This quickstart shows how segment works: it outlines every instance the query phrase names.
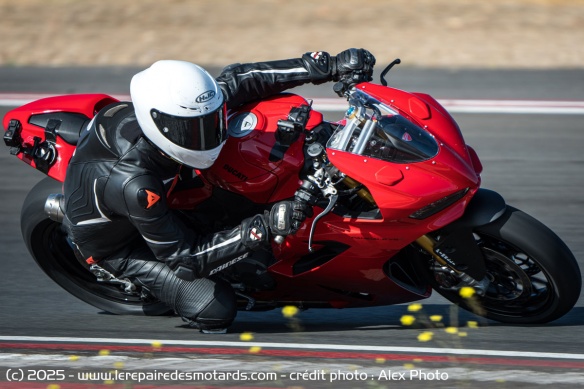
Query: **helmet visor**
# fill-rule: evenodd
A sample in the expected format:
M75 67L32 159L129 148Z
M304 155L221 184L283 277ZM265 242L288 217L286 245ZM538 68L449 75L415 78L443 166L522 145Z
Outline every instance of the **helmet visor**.
M191 150L200 151L210 150L219 146L226 139L226 118L224 105L223 105L215 111L204 115L193 117L181 117L166 114L157 110L151 110L151 116L158 129L164 137L173 143L183 148Z

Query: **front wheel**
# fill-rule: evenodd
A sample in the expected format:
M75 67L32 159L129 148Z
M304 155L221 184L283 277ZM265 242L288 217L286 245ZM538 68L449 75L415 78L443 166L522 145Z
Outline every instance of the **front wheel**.
M118 286L99 282L76 258L66 235L61 228L61 224L49 219L44 210L44 204L49 194L61 193L61 183L49 178L45 178L36 185L29 193L24 202L21 214L21 228L24 240L29 251L42 270L55 282L76 297L96 307L108 312L116 314L145 315L162 315L171 313L170 307L156 300L146 300L138 294L125 293Z
M474 237L483 254L489 283L484 295L471 298L463 298L451 287L458 282L453 277L440 270L440 266L432 260L428 261L429 266L425 268L425 273L430 276L429 281L433 288L444 297L466 309L487 318L506 323L525 324L546 323L559 318L572 309L579 297L581 289L581 273L577 262L570 250L558 236L547 227L524 212L508 206L506 212L494 222L484 226L477 227L474 231Z

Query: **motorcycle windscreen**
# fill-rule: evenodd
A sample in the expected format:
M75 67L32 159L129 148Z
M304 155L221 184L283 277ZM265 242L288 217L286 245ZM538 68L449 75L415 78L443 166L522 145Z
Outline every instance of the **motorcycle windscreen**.
M350 121L332 136L327 145L330 148L396 163L405 163L420 162L436 156L439 150L437 142L429 133L400 115L385 115L381 116L375 115L374 117L356 125Z

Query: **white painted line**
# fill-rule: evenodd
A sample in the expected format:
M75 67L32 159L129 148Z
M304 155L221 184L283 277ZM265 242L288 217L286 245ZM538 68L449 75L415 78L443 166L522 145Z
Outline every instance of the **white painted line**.
M62 94L51 94L29 93L0 93L0 106L11 107L18 107L36 100L49 97L58 96ZM130 100L130 95L125 95L112 94L109 95L117 99L126 101Z
M570 114L579 115L584 114L584 101L559 101L515 100L476 100L454 99L436 99L449 113L489 113L538 114ZM316 111L342 111L346 109L347 104L343 99L327 98L315 98L313 106Z
M439 101L449 112L458 113L507 113L530 114L584 114L584 101L552 101L518 100L460 100L444 99Z
M118 344L127 345L152 345L153 341L166 346L219 347L247 347L251 345L266 348L315 350L358 351L364 352L369 351L395 353L431 354L472 355L499 357L509 357L538 358L584 360L584 354L516 351L470 349L438 348L410 347L358 345L318 344L294 344L267 342L244 342L222 341L204 341L141 339L95 338L53 337L9 336L0 336L0 341L37 342L88 343Z
M446 110L451 113L459 113L478 114L485 113L504 114L541 114L554 115L565 114L580 115L584 114L584 101L548 101L526 100L492 100L460 99L438 99L439 103L443 105ZM0 106L13 107L17 107L38 99L53 96L49 94L25 93L0 93ZM347 102L341 98L306 98L313 101L313 108L318 111L329 112L343 112L347 107ZM130 101L130 95L111 95L120 100Z

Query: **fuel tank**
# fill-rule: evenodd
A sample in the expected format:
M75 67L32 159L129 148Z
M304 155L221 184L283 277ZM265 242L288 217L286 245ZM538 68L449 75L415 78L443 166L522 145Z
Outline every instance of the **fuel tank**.
M242 195L256 203L269 203L292 197L298 187L299 174L304 165L304 152L303 148L305 135L301 134L299 138L289 146L284 146L275 140L279 120L286 120L292 108L310 104L305 99L295 94L281 94L270 98L245 105L228 113L228 138L218 158L212 167L200 173L212 185ZM321 113L311 110L306 129L310 131L322 122L323 118Z

